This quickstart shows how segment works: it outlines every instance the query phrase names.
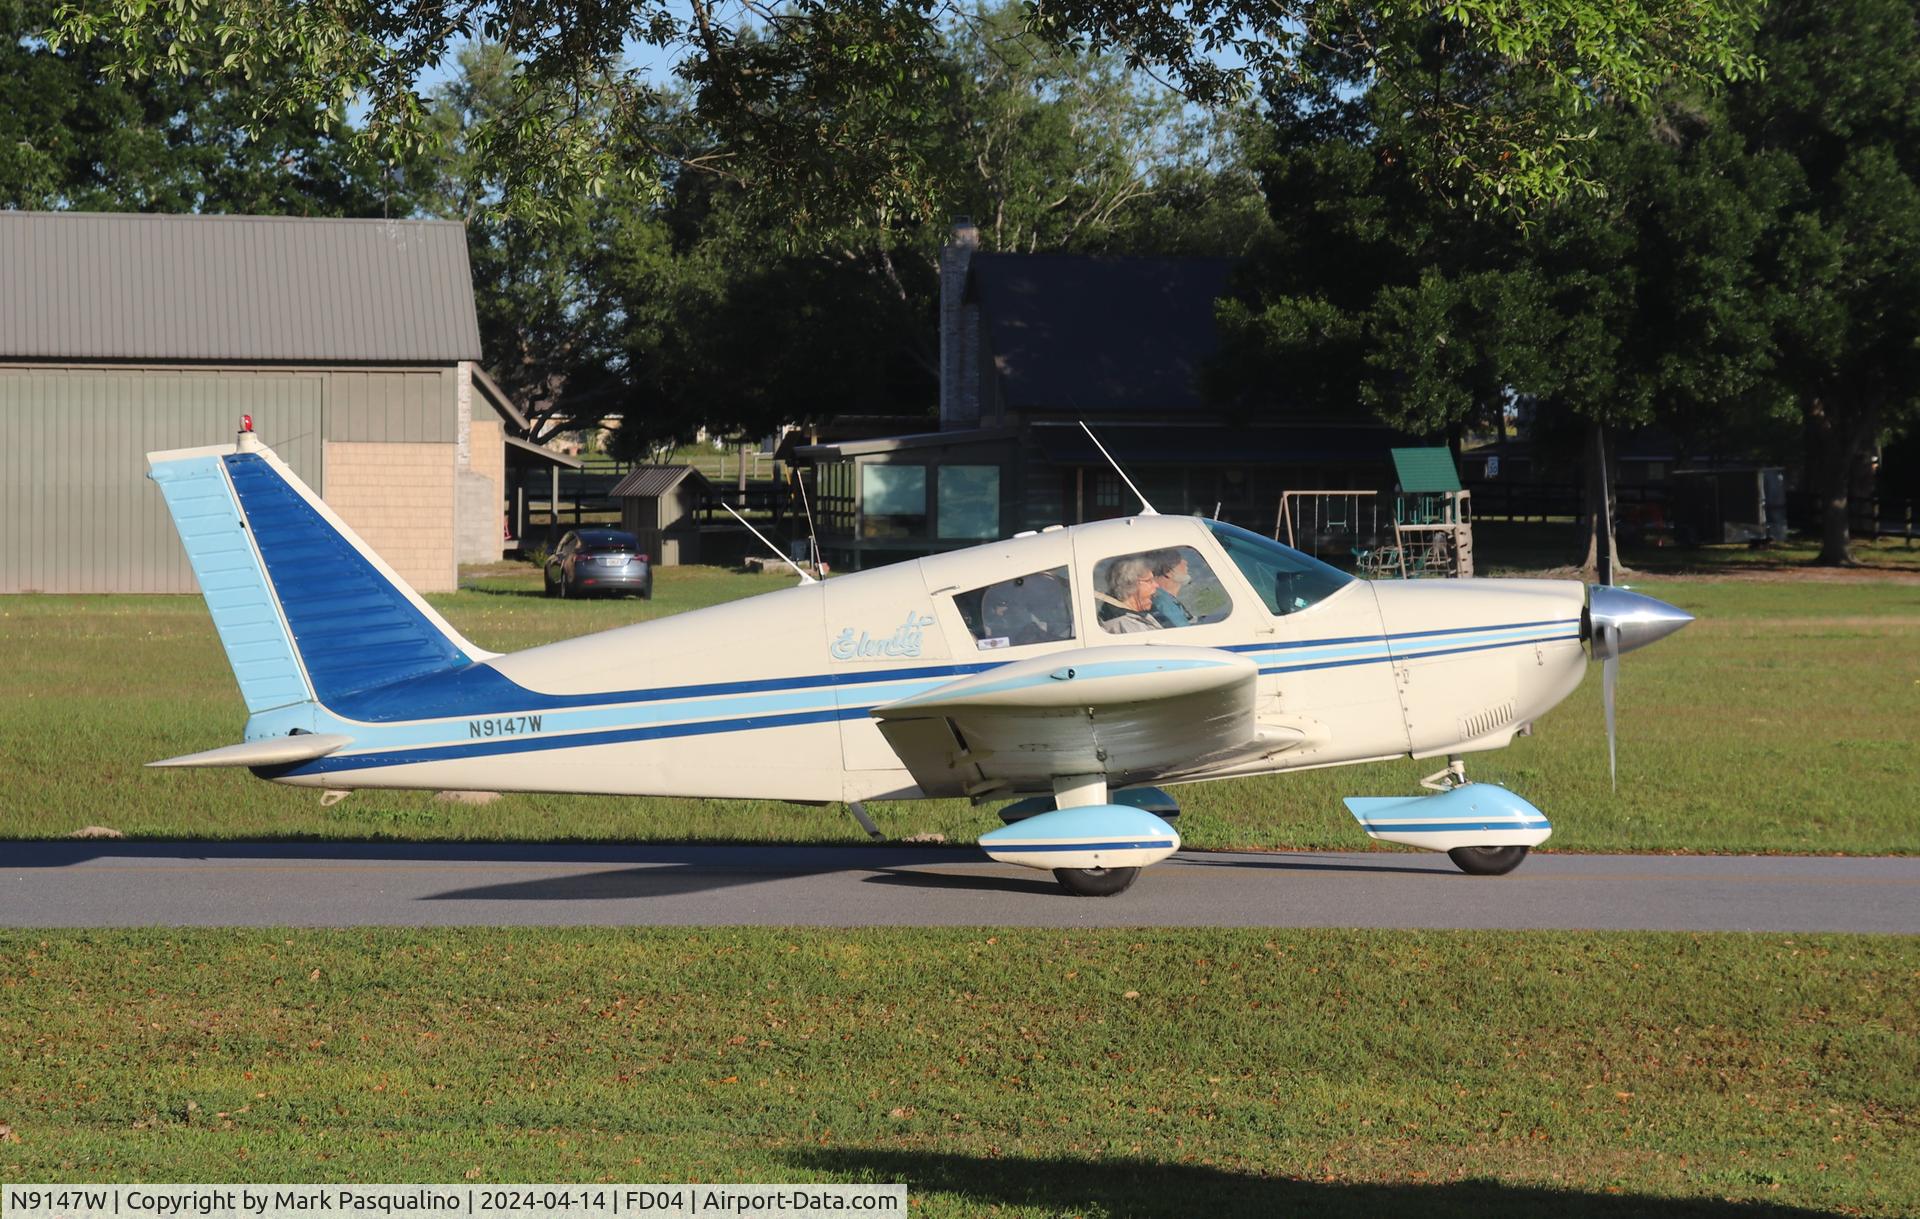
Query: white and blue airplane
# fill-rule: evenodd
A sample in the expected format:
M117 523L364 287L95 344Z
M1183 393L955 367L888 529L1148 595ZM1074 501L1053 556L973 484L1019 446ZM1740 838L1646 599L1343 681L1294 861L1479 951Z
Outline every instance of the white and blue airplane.
M1424 795L1345 801L1371 837L1445 852L1467 873L1507 873L1552 832L1545 815L1511 790L1466 780L1462 754L1501 747L1580 684L1590 651L1607 662L1608 737L1616 657L1691 622L1680 609L1622 589L1551 580L1362 581L1265 537L1218 521L1153 513L1037 532L508 654L489 653L460 636L248 430L233 444L148 455L248 708L243 743L151 764L164 767L239 766L274 782L337 791L365 788L565 792L847 803L872 833L864 801L962 797L1009 804L980 845L994 860L1048 870L1073 894L1112 895L1180 846L1170 785L1413 756L1449 758Z

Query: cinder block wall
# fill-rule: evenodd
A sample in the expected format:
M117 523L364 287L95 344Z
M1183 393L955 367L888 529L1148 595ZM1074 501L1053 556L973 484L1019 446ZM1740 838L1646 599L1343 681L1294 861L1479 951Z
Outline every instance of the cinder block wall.
M505 446L499 421L475 420L470 425L469 466L457 474L458 561L462 563L485 563L498 561L503 551L504 461Z
M451 443L376 443L328 442L325 447L325 501L417 592L451 591L458 586L454 560L456 446Z

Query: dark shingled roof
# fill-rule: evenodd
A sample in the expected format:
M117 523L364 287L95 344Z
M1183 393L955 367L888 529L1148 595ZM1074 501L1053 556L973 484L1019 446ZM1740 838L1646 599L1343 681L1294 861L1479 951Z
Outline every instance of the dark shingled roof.
M450 363L482 357L463 226L456 222L311 219L245 216L0 212L0 359Z
M979 303L983 327L999 374L1002 399L1008 408L1021 411L1166 412L1203 407L1197 375L1218 346L1213 303L1226 292L1234 260L1219 258L1127 258L1062 255L979 254L970 263L968 298Z

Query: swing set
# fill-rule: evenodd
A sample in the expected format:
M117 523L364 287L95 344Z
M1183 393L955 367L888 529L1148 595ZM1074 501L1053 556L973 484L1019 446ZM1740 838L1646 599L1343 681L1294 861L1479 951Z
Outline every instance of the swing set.
M1446 448L1398 449L1392 451L1400 481L1395 492L1387 494L1372 490L1287 491L1281 495L1275 539L1338 565L1345 559L1364 578L1472 577L1473 559L1470 494L1461 487L1449 452Z

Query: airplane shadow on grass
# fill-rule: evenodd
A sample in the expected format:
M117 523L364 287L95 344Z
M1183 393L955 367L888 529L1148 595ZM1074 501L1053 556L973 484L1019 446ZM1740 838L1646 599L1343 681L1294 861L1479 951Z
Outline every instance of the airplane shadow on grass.
M1122 1157L1098 1160L984 1157L928 1152L822 1148L790 1154L787 1161L796 1168L831 1174L844 1181L906 1182L910 1196L945 1193L981 1214L998 1207L1033 1207L1064 1215L1098 1214L1118 1219L1189 1219L1193 1216L1353 1216L1357 1219L1404 1214L1436 1219L1457 1215L1474 1219L1534 1219L1547 1215L1577 1219L1626 1219L1631 1216L1678 1216L1696 1219L1807 1219L1830 1212L1758 1202L1734 1202L1708 1198L1675 1199L1647 1195L1590 1193L1511 1185L1480 1179L1426 1185L1327 1183L1268 1177L1210 1167Z

